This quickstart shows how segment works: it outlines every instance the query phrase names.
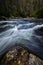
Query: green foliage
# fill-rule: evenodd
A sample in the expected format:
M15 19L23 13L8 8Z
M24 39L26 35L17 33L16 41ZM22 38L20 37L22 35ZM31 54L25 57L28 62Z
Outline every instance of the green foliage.
M10 17L31 17L29 16L34 17L42 18L43 16L43 8L40 7L43 7L43 0L0 0L0 16L4 16L9 18ZM40 5L40 6L39 7L39 5ZM40 10L40 8L41 8L41 9Z
M37 18L43 18L43 7L39 9L32 13L34 14L30 15Z

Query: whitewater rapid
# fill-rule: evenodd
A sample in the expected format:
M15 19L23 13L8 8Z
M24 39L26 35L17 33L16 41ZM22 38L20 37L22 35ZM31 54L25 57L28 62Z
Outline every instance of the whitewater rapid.
M0 22L0 56L1 58L2 54L4 54L9 48L14 46L16 44L24 45L26 47L35 54L39 56L39 57L43 59L43 19L42 21L38 20L33 21L35 20L21 19L13 19L15 20L11 19L13 20L1 21Z

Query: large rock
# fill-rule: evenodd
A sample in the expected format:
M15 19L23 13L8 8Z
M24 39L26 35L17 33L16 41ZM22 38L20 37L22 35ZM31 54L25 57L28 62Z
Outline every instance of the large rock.
M0 65L43 65L43 60L42 60L36 56L28 52L26 49L22 48L14 48L16 49L12 49L5 54L1 61Z

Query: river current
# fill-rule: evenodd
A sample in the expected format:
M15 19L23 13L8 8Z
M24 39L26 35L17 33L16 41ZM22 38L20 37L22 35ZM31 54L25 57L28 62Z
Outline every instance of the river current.
M28 48L30 51L31 52L37 55L42 59L43 59L43 19L35 19L37 20L33 19L29 19L25 18L27 19L23 18L25 19L12 19L5 21L0 21L0 59L1 57L9 48L14 46L16 44L20 45L18 44L23 45L24 45L24 47Z

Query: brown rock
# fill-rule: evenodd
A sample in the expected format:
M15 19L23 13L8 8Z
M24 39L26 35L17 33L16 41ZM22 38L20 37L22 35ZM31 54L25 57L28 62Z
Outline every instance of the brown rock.
M15 48L11 50L6 53L1 61L1 64L0 65L43 65L43 60L42 60L34 55L29 53L26 49L22 48L19 49Z

